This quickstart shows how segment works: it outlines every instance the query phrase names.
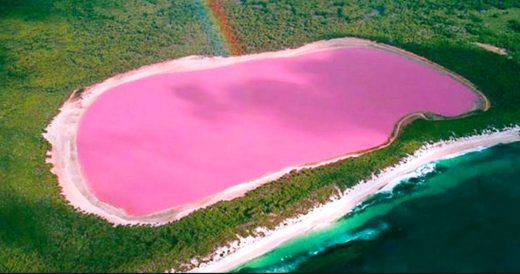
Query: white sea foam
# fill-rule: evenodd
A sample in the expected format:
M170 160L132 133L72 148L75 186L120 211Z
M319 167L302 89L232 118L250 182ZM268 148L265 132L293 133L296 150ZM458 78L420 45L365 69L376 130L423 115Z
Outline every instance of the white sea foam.
M280 263L275 264L267 268L259 269L255 269L256 271L268 273L292 272L298 268L303 263L312 257L317 256L334 246L345 244L356 241L366 241L374 239L389 229L388 224L382 222L372 226L368 227L361 230L350 233L346 233L335 235L335 237L321 244L315 246L311 246L307 252L294 255L295 256L288 255L281 258Z

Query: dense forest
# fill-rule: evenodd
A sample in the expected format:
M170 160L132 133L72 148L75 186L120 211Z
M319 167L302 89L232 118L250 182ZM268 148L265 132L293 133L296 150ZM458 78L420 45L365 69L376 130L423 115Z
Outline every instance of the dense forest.
M317 203L325 201L339 189L344 189L369 176L375 171L395 163L421 146L424 142L471 134L483 129L520 123L520 1L392 0L349 0L285 1L243 0L219 1L243 54L299 46L316 40L348 36L367 38L404 48L440 64L473 82L491 101L491 109L464 118L440 121L417 120L407 127L393 144L384 149L319 168L292 173L272 183L260 187L241 198L217 204L173 223L158 227L136 226L114 226L97 217L77 213L61 196L56 179L45 160L49 146L42 137L43 131L72 91L93 84L116 74L147 64L188 55L225 55L212 31L202 1L138 0L1 0L0 5L0 179L0 272L33 271L83 272L88 271L163 271L171 268L182 269L193 256L206 254L240 235L245 236L258 226L274 227L284 219L305 212ZM475 46L474 42L487 43L507 49L508 56L498 55Z

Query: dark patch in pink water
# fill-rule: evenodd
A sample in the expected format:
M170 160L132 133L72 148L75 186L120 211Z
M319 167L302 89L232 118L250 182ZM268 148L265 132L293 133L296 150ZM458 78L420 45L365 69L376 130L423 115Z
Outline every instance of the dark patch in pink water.
M409 113L424 111L449 116L459 115L471 109L477 97L466 86L424 65L386 51L368 48L351 48L325 51L297 57L257 60L211 70L156 75L119 86L103 94L91 105L82 118L77 139L80 164L89 185L96 197L137 217L199 200L233 186L291 166L320 161L377 146L385 142L398 120Z

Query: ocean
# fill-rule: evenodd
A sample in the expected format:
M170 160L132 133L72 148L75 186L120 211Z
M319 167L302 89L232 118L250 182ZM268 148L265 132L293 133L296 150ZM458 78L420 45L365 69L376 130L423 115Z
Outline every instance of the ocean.
M472 152L453 158L438 161L422 168L422 173L417 177L404 179L392 189L378 193L359 205L350 213L328 227L290 241L264 255L236 268L233 272L421 272L437 272L460 271L469 272L492 271L520 271L520 141Z

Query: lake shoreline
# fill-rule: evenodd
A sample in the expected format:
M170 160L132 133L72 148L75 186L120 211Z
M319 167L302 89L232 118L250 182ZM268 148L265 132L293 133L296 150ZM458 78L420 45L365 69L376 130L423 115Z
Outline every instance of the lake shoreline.
M116 225L130 225L143 224L156 226L165 224L179 219L198 209L204 208L220 201L231 200L242 196L247 192L267 183L271 182L294 170L318 167L383 148L391 144L399 134L404 126L415 119L432 119L437 120L458 118L470 115L475 111L487 110L490 104L487 98L474 86L464 78L444 68L410 52L388 45L357 38L341 38L314 42L295 49L289 49L280 51L230 57L213 57L191 56L142 67L132 71L116 75L102 82L74 92L69 99L61 108L59 114L55 117L47 128L44 137L51 145L47 160L52 166L51 172L57 176L62 194L73 207L84 213L94 214ZM390 51L431 67L453 78L465 85L478 95L479 100L469 112L456 117L448 118L427 113L411 113L404 117L396 124L392 133L385 143L372 148L343 155L332 159L328 159L315 163L310 163L300 166L292 166L247 182L237 184L225 190L195 202L172 208L145 216L131 216L121 209L99 200L91 191L83 175L79 162L77 148L77 135L80 119L88 107L102 94L113 87L150 76L165 73L209 69L257 59L274 58L284 58L322 51L349 47L370 47Z

